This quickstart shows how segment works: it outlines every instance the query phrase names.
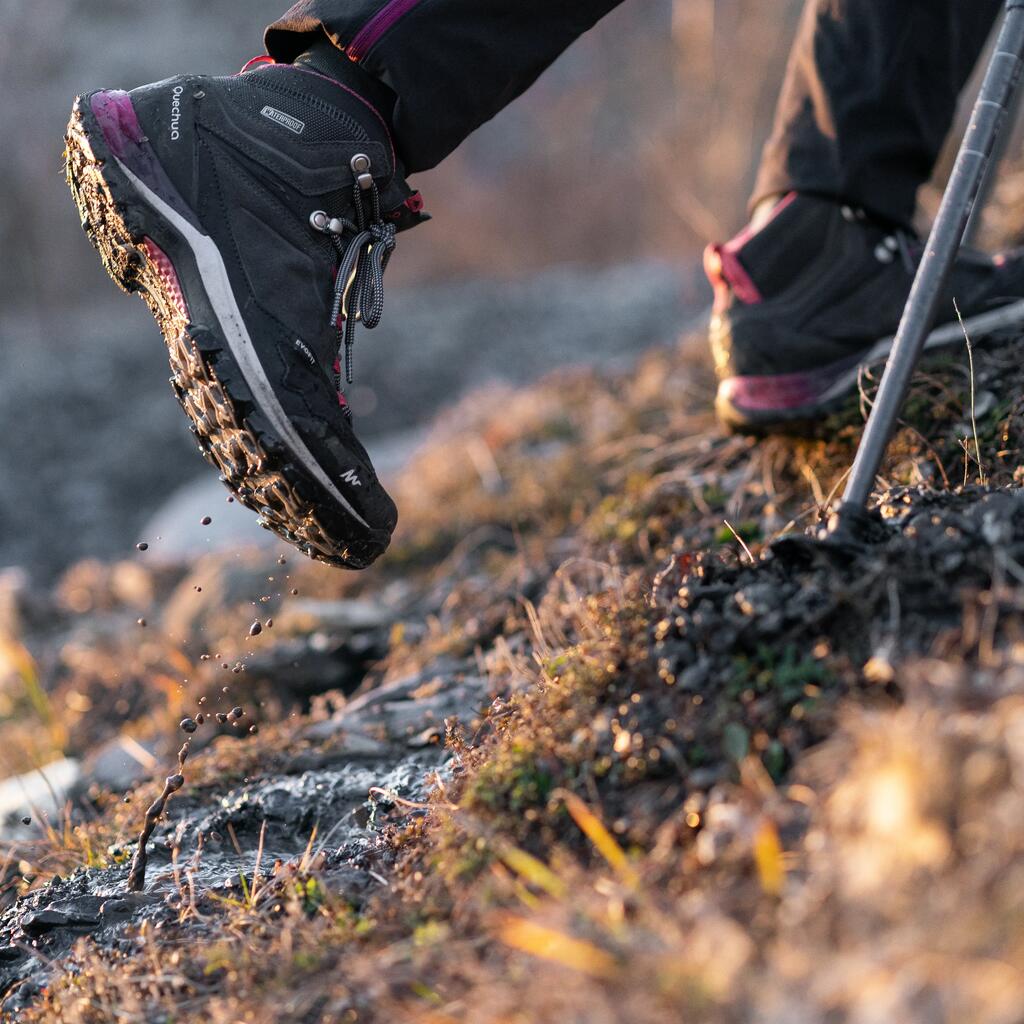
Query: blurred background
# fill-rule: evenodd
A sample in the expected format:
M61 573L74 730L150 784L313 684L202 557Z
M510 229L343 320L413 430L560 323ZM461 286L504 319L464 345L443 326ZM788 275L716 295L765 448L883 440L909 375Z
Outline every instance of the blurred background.
M710 299L699 268L701 246L740 227L801 0L628 0L566 54L529 93L474 135L445 165L415 180L435 220L402 238L389 274L388 311L381 329L361 339L357 355L359 386L352 397L361 430L386 477L427 417L470 387L495 379L520 382L563 362L627 360L647 345L672 342ZM217 485L195 451L169 388L162 340L142 303L116 292L83 235L62 174L62 134L75 93L100 86L129 88L183 71L231 73L262 48L262 27L281 12L285 0L214 4L192 0L0 0L0 89L15 101L4 104L5 145L0 153L0 566L20 565L44 581L80 557L124 554L148 525L188 520L171 512L201 500ZM220 519L223 530L258 533L245 510Z

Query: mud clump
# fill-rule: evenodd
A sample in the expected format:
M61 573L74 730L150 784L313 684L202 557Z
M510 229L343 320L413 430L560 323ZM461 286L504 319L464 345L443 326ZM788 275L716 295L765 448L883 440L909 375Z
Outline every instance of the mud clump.
M254 637L262 633L263 629L262 624L257 620L250 625L248 632L250 637Z

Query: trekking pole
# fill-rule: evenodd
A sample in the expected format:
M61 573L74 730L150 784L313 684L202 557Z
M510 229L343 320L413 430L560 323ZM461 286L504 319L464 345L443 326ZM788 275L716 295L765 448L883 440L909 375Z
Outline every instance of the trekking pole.
M863 519L874 482L905 399L910 380L934 320L939 297L958 252L996 142L1008 119L1006 115L1019 86L1024 59L1024 0L1007 0L1005 17L976 104L911 289L867 424L854 460L847 486L829 531L837 540Z

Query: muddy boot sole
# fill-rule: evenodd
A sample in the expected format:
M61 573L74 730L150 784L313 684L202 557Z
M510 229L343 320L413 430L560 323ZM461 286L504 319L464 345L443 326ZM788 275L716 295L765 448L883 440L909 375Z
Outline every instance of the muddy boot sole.
M319 494L322 487L295 458L257 403L229 346L216 329L196 325L188 307L201 305L205 298L196 284L190 284L187 302L178 279L183 267L195 271L195 259L175 228L147 204L119 162L112 154L87 98L77 98L66 134L66 175L86 233L114 282L125 292L139 294L150 309L166 341L172 375L169 383L189 421L202 455L219 470L222 480L241 503L258 513L260 523L314 559L342 567L361 568L372 562L381 549L377 543L334 539L359 536L360 525L345 521L345 512ZM201 309L203 322L216 324L216 317Z

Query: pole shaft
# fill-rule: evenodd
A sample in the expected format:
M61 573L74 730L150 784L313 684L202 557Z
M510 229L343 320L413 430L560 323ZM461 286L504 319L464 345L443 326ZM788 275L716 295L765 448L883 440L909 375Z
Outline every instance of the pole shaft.
M1005 18L973 113L911 289L873 407L843 495L842 505L860 511L866 506L905 397L910 380L935 317L938 301L958 252L994 146L1020 81L1024 54L1024 0L1009 0Z

